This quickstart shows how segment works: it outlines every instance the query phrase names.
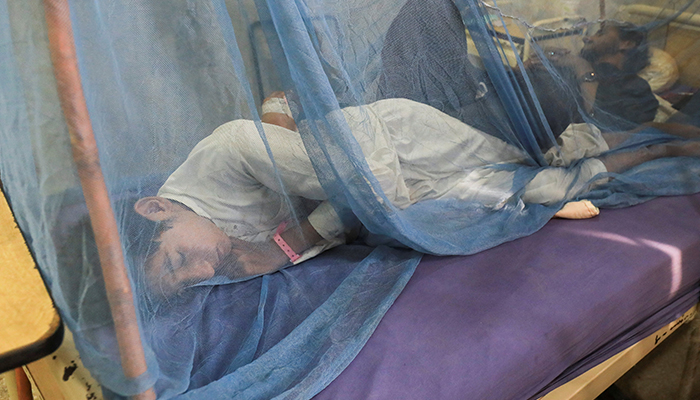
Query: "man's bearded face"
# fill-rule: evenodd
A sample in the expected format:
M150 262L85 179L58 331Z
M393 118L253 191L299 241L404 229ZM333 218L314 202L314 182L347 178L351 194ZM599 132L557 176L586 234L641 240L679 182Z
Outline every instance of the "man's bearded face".
M587 36L583 38L584 44L580 54L583 58L592 63L596 63L600 61L600 59L607 55L613 55L620 52L620 39L618 30L613 26L608 25L601 27L593 36Z

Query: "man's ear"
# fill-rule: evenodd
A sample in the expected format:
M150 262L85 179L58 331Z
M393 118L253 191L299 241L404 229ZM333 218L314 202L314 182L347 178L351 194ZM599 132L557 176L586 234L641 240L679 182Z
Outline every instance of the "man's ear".
M156 196L145 197L138 200L134 205L134 209L137 213L146 218L153 221L163 221L172 218L176 210L175 205L169 200L165 198Z
M619 50L624 52L633 49L637 46L635 42L631 40L626 40L622 41L622 39L619 43Z

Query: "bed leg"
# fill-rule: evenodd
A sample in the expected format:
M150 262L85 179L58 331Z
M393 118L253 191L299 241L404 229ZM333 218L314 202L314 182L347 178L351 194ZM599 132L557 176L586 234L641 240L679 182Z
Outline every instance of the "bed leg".
M681 377L679 388L678 399L681 400L691 400L691 395L693 394L694 382L698 373L698 366L700 363L700 316L697 316L689 322L690 327L689 344L684 368Z

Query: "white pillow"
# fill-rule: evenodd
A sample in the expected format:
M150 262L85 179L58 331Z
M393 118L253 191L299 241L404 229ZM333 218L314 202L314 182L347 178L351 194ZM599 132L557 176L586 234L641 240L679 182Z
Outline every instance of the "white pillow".
M656 48L650 48L650 64L637 74L647 81L654 93L658 93L668 89L679 79L679 71L675 59L663 50Z

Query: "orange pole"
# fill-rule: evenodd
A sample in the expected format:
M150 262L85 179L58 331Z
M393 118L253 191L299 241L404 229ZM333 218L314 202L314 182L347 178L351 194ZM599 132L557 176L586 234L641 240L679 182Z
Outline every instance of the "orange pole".
M80 78L70 16L69 6L67 0L44 0L45 17L47 23L50 51L61 105L69 131L73 156L80 180L94 233L108 299L114 322L123 371L127 378L135 378L147 372L147 366L139 332L132 292L125 265L115 217L111 205L106 185L100 164L97 146L91 124ZM152 388L132 398L138 399L155 399L155 393Z
M15 369L15 381L17 389L18 400L33 400L33 396L31 384L23 368L19 367Z

